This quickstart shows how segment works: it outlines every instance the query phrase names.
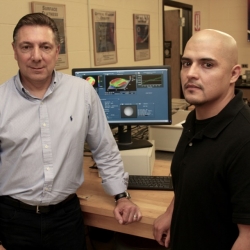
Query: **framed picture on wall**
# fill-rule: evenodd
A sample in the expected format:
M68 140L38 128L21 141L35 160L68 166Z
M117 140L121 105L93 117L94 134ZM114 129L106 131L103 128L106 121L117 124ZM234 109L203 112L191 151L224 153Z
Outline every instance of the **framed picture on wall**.
M59 31L60 37L60 51L57 63L55 68L58 70L60 69L64 69L68 68L68 58L66 29L66 14L65 5L61 4L57 4L41 2L31 2L31 9L33 13L38 12L40 12L48 16L54 20L56 24Z
M134 55L135 61L150 59L150 15L142 14L133 14L134 35Z
M108 64L113 64L117 62L117 55L116 32L116 12L114 11L109 11L92 9L92 22L93 30L94 52L94 61L96 66Z

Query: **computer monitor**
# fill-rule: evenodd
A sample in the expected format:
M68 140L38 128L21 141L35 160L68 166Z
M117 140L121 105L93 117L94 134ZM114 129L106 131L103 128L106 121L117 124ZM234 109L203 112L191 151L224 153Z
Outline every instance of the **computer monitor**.
M159 66L146 66L124 67L87 68L76 68L72 69L72 75L85 79L94 87L101 101L108 121L111 127L118 126L118 146L120 150L149 147L153 145L146 140L138 140L132 139L131 130L131 125L166 125L171 124L172 115L171 108L171 93L170 66L164 65Z

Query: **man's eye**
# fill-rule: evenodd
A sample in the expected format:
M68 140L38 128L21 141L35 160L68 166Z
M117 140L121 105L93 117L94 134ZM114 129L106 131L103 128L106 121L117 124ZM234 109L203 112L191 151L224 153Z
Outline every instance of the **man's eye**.
M204 67L206 68L210 68L214 65L211 63L204 63Z
M23 52L27 52L31 51L32 47L31 49L31 46L27 45L25 45L21 47L21 51Z
M191 63L187 61L183 61L182 63L182 67L187 67L191 65Z
M45 45L41 47L42 50L46 52L52 51L51 50L51 46Z

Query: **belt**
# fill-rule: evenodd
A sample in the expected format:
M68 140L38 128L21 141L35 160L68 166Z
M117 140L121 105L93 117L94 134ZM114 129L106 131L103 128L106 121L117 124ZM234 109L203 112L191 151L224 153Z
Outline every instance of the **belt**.
M38 214L46 214L57 210L62 207L68 202L77 196L75 195L77 194L70 194L66 199L59 203L54 205L42 206L37 205L37 206L30 205L22 202L9 196L0 196L0 202L4 203L5 204L16 208L20 208L26 210L32 211Z

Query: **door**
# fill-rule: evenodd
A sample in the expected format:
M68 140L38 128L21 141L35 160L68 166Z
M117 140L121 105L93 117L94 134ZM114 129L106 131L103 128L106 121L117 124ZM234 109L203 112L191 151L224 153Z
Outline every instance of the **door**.
M171 0L162 0L163 20L163 43L164 47L172 45L170 50L172 59L168 58L166 61L166 57L171 55L166 55L165 50L167 53L169 49L163 48L164 51L163 56L163 60L164 64L169 64L172 69L171 87L172 85L172 98L184 98L181 88L179 75L180 73L180 58L183 53L183 51L187 42L192 35L192 5L186 4L180 2L176 2ZM175 41L177 35L181 41L179 43ZM174 39L171 45L166 39ZM173 13L169 12L171 8L173 11ZM176 46L179 46L178 53ZM173 14L173 19L171 22L171 17Z
M180 10L178 9L176 10L168 10L164 12L164 64L166 65L170 65L171 67L171 78L172 98L181 98L180 72Z

